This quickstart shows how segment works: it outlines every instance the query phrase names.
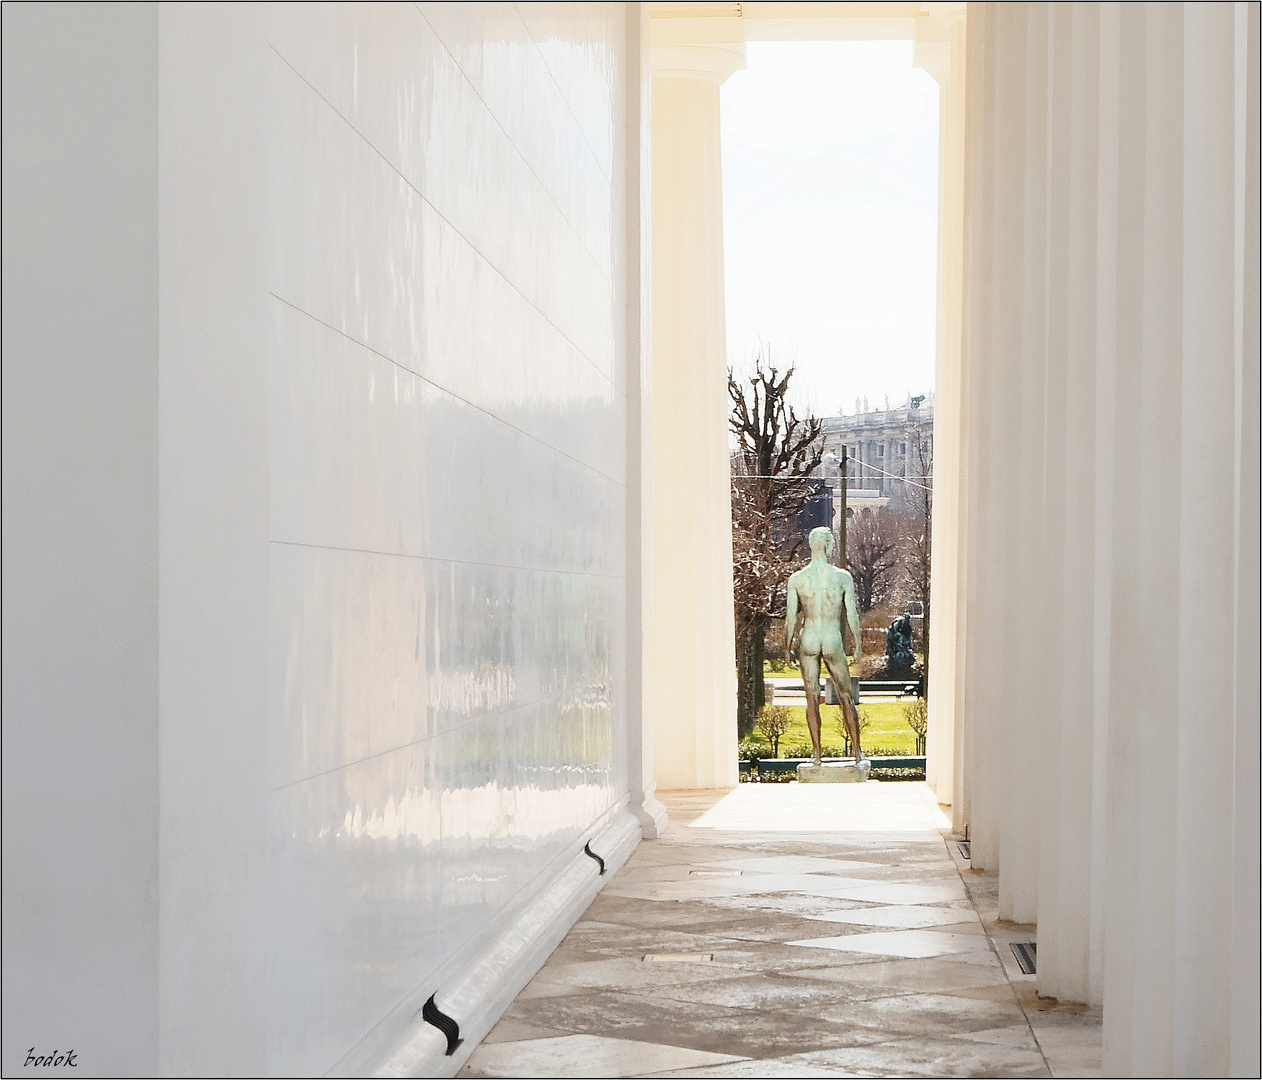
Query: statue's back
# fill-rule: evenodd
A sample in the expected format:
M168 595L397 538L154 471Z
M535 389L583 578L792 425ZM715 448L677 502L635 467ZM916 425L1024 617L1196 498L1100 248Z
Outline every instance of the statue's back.
M850 576L847 572L829 564L809 566L791 576L790 583L796 590L806 622L816 624L840 624L845 608L845 597L846 585Z

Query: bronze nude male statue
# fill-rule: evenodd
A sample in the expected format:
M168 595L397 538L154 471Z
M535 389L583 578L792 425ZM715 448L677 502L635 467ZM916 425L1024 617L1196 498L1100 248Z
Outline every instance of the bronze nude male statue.
M806 695L806 712L815 766L821 764L821 726L819 710L819 681L821 659L833 680L857 764L863 761L857 712L845 645L846 622L853 638L855 661L861 658L862 640L851 573L828 563L834 544L832 529L817 526L808 536L812 557L809 565L791 575L788 582L785 633L785 658L788 662L796 644Z

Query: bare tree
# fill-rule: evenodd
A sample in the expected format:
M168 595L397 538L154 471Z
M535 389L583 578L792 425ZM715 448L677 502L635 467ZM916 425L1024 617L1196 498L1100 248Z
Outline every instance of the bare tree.
M838 726L843 742L843 756L850 757L853 753L848 729L844 719L844 712L839 709L837 721ZM863 733L869 727L870 718L865 707L860 706L858 710L858 725L861 743L863 740Z
M761 734L765 737L771 746L773 759L779 757L778 745L781 737L786 733L790 726L791 720L791 715L787 707L772 705L765 705L758 711L756 725Z
M904 706L903 710L905 719L908 725L912 730L916 738L916 754L923 754L925 750L925 744L928 722L926 701L922 698Z
M897 582L899 561L900 534L897 517L892 511L882 508L861 511L850 519L847 528L847 552L849 568L854 580L857 604L864 613L888 597Z
M751 377L739 380L729 371L730 423L735 442L732 465L732 497L736 655L738 679L738 733L743 739L752 732L761 702L765 633L773 618L784 616L784 586L805 544L797 524L799 514L817 493L818 482L810 477L819 467L822 454L821 423L813 415L799 416L786 398L794 367L781 372L768 356L758 355Z

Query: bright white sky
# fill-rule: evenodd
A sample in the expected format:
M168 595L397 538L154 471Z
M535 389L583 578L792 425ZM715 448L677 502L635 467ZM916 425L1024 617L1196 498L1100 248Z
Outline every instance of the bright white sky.
M762 341L780 361L796 361L795 383L800 400L820 416L855 412L855 397L867 397L871 408L902 404L907 395L929 391L934 380L938 135L938 86L925 71L914 68L912 42L751 42L746 45L747 68L734 74L721 89L728 358L739 369L748 365Z

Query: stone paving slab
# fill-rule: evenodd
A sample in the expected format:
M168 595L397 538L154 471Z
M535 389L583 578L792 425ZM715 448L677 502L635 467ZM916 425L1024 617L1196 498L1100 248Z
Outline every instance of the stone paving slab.
M924 783L871 783L851 785L741 785L733 791L664 794L672 822L664 838L642 843L467 1062L460 1076L1099 1076L1099 1013L1041 1000L1008 952L1008 940L1032 940L1032 928L999 923L992 907L993 880L971 871L944 840L950 825Z

